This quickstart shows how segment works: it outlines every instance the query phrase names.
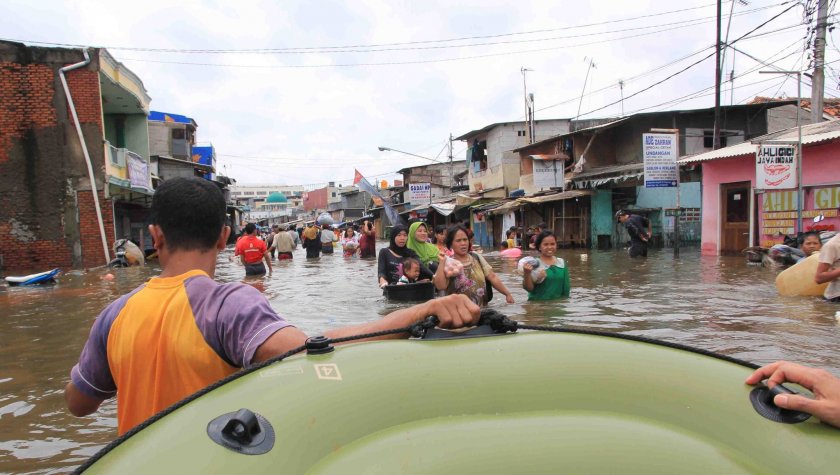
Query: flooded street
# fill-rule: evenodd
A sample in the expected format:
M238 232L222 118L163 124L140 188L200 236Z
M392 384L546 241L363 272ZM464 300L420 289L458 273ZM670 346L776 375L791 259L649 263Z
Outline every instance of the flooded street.
M491 306L515 319L533 324L555 325L640 335L689 345L763 364L781 358L821 366L840 373L840 325L834 317L840 307L817 298L779 298L774 285L776 271L746 264L742 257L701 257L698 250L684 248L680 260L674 261L671 250L653 251L647 260L631 260L621 251L561 250L571 272L572 294L568 301L529 304L514 262L491 257L487 258L517 299L517 304L507 305L497 292ZM99 279L105 270L64 274L55 286L0 289L0 472L52 473L69 471L116 436L115 403L107 401L93 417L74 418L64 408L63 390L96 315L110 302L160 271L154 265L141 269L115 269L112 283ZM310 335L331 327L367 321L400 307L385 301L376 285L376 260L345 260L339 253L308 261L299 248L293 261L275 262L273 276L245 280L265 293L274 308ZM232 248L222 253L216 279L224 282L243 281L244 268L229 261Z

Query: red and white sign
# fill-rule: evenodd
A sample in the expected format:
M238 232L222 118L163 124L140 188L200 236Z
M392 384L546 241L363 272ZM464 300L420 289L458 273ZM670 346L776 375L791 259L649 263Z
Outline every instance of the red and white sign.
M771 190L797 188L797 157L795 145L775 145L763 144L758 146L756 157L756 189Z

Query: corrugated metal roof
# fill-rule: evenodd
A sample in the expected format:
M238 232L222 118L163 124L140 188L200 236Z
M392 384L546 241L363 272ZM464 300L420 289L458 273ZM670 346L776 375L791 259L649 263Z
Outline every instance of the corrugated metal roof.
M791 128L754 138L749 142L745 142L716 150L690 156L678 160L678 164L686 164L755 154L758 143L777 141L798 141L798 127ZM840 121L835 120L802 126L802 145L812 145L833 140L840 138Z
M563 200L585 196L594 194L594 192L590 190L572 190L568 191L532 197L526 198L521 198L521 201L528 203L543 203Z
M643 163L630 163L632 164L627 164L603 167L593 168L582 172L569 178L574 180L611 174L618 174L626 172L632 172L644 169L643 168Z

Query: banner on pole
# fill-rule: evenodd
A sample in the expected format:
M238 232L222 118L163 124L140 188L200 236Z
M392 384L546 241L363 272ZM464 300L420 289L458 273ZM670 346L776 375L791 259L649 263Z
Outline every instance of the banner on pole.
M399 214L381 194L365 177L357 170L355 170L354 185L358 185L360 190L367 192L374 198L374 203L378 198L382 202L384 209L389 221L393 225L402 224L402 220Z
M646 188L669 187L677 187L679 179L677 162L678 152L678 138L676 134L645 133L643 139L644 180Z

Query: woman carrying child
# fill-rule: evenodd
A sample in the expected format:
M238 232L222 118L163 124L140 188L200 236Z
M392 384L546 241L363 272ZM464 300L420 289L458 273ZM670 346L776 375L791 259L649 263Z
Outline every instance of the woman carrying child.
M396 225L391 230L390 244L389 247L381 249L378 258L378 280L380 287L396 284L401 276L400 268L404 259L408 257L419 259L417 254L406 246L408 238L408 232L406 227L402 225ZM434 274L425 266L420 263L420 277L432 279Z

